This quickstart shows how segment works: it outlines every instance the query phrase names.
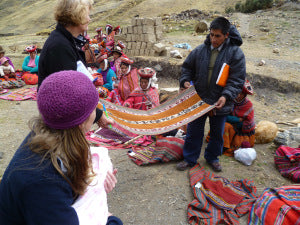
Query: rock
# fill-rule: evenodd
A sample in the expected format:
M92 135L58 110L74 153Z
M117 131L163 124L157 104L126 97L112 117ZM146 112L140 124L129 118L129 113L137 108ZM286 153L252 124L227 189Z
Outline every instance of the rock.
M209 27L208 23L205 21L201 21L195 25L194 30L196 33L203 33L207 31L208 31L208 27Z
M179 51L177 50L174 50L170 51L170 56L174 58L182 59L183 58Z
M155 71L160 72L164 69L161 67L162 66L158 64L153 67L155 70Z
M160 53L165 50L166 46L164 44L160 43L156 43L155 45L154 43L153 49L158 53Z
M3 152L0 152L0 159L2 159L4 154Z
M293 148L297 148L299 146L300 140L300 127L295 127L293 128L288 129L290 130L286 130L282 132L280 132L278 133L274 140L274 143L279 146L280 145L285 145Z
M258 64L258 66L262 66L266 64L267 63L263 60L261 60Z
M269 32L270 30L271 29L264 27L262 27L261 26L260 31L265 32Z
M255 142L259 144L268 143L273 141L277 134L278 130L278 128L276 124L272 122L268 121L260 121L257 125L255 131Z
M279 49L278 48L274 48L273 51L273 53L279 53Z

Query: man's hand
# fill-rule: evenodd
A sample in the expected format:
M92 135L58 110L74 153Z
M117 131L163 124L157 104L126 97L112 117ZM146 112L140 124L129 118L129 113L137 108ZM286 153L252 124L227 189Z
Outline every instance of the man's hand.
M226 98L223 96L221 96L215 104L216 108L216 109L220 109L224 106L226 102Z
M186 89L188 89L191 85L189 81L185 81L183 87Z
M112 125L114 124L114 120L110 118L108 118L105 116L105 112L104 111L101 117L97 122L98 126L104 128L109 128L107 127L111 124Z
M117 182L116 176L115 176L117 172L117 169L114 169L113 172L108 171L106 177L106 178L104 182L104 187L107 194L111 192L114 188Z

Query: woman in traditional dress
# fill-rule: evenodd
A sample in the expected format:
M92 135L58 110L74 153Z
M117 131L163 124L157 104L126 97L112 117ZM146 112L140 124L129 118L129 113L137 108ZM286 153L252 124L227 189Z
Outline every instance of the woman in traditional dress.
M6 57L4 58L8 59L9 65L10 65L14 68L12 69L15 69L13 64L9 57L7 56L5 56L5 51L1 45L0 46L0 58ZM1 61L0 64L1 66Z
M123 106L135 109L144 110L148 110L155 107L159 105L159 95L158 90L155 83L157 79L156 78L156 73L154 69L146 67L147 68L140 69L138 70L138 74L140 77L140 87L137 88L132 92L124 103Z
M32 74L36 74L38 71L39 56L37 54L37 50L36 52L37 47L33 45L26 47L25 51L29 53L29 55L25 57L25 58L22 65L22 70L26 72L30 72Z
M253 89L249 81L246 80L243 87L242 91L234 101L234 107L231 115L227 116L227 121L225 124L225 128L223 137L224 141L224 154L228 155L233 156L233 151L239 148L244 141L249 143L251 148L254 146L255 138L255 131L254 112L253 105L251 101L247 97L248 94L251 95L253 94Z
M100 69L97 70L97 72L101 74L103 79L103 87L107 88L110 92L113 88L113 84L117 79L115 72L110 68L110 65L108 61L107 57L102 57L101 61L100 62Z
M121 58L121 66L120 64L121 71L120 76L119 78L117 74L117 80L114 85L115 89L112 90L107 100L111 102L119 105L123 105L124 102L128 97L132 91L139 87L138 77L136 68L130 68L133 63L133 61L128 58L122 57Z

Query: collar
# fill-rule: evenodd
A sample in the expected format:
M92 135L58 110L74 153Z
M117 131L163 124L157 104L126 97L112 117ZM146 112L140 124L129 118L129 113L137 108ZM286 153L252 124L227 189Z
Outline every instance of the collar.
M219 53L220 52L224 45L225 40L217 49ZM210 49L213 50L215 48L211 45L210 44Z

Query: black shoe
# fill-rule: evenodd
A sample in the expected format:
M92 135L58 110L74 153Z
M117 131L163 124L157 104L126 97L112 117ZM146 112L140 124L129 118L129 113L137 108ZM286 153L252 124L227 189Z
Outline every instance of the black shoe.
M211 163L208 163L208 165L210 165L212 169L216 172L221 172L222 170L222 168L219 162L215 162Z
M194 166L194 165L187 163L189 162L182 161L176 165L176 169L180 171L183 171L190 168Z

